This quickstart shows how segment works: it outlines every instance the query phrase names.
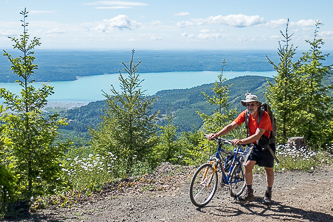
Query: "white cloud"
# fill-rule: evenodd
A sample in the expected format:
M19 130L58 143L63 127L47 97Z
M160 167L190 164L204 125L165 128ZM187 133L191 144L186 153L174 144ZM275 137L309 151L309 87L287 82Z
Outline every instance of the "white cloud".
M178 16L181 17L190 15L190 13L188 12L182 12L174 14L174 16Z
M197 37L200 39L206 39L204 40L211 39L217 39L222 38L222 35L218 33L215 32L215 31L208 29L204 29L200 30L200 35L199 33Z
M146 3L136 2L117 1L98 1L96 2L84 3L84 5L96 6L95 9L122 9L131 8L137 6L147 6L147 4Z
M287 19L278 19L276 20L272 20L265 23L263 25L267 27L274 28L285 27L287 23Z
M126 29L131 30L135 29L141 26L141 23L129 19L128 16L124 15L119 15L111 19L105 19L101 22L99 22L90 30L101 32L109 33L115 30L116 29L122 30Z
M179 27L195 26L199 26L207 24L216 24L227 25L242 28L240 27L245 27L257 25L265 23L264 19L258 15L253 16L249 16L240 14L236 15L235 14L231 14L231 15L224 16L220 15L215 16L211 16L207 18L203 19L194 19L187 21L178 22L177 25Z
M290 21L290 26L293 27L307 28L314 28L315 26L316 21L311 19L309 20L300 20L296 22Z
M318 34L319 37L324 39L329 38L327 39L332 39L333 37L333 31L319 31Z

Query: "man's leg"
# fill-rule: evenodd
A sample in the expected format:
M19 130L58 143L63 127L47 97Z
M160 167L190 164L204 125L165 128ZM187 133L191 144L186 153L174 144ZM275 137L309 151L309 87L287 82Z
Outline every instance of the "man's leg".
M254 166L256 163L256 161L250 160L245 164L244 171L244 176L247 188L245 195L241 198L239 199L246 201L253 201L254 199L253 191L252 187L253 175L252 171Z
M246 185L252 185L253 179L253 175L252 171L256 163L256 161L249 160L249 162L248 160L244 167L244 175L246 183Z
M267 187L272 187L274 182L274 173L273 168L265 167L266 175L266 183Z
M266 175L266 182L267 190L266 190L264 198L263 203L269 205L271 202L272 191L272 187L274 182L274 172L272 167L265 167Z

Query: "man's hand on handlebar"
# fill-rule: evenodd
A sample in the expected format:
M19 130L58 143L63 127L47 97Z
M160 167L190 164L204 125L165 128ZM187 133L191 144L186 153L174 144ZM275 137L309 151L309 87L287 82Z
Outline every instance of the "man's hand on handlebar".
M238 139L235 139L231 140L232 145L237 146L235 145L240 145L240 140Z
M218 134L214 133L210 133L212 134L208 134L204 136L209 140L217 139L218 138ZM241 145L241 140L237 139L233 139L232 141L231 139L231 142L233 146L240 145Z
M210 134L205 135L205 136L208 140L212 140L218 138L218 134L212 133Z

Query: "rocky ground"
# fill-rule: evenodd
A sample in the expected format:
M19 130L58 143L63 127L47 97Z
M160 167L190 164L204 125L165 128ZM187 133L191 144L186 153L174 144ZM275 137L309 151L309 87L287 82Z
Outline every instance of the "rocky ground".
M79 197L76 204L66 208L53 207L28 214L15 220L26 221L174 221L289 221L333 221L333 166L328 166L309 172L292 172L276 173L273 191L273 201L270 207L264 206L261 202L265 189L265 174L254 174L255 201L248 203L240 203L231 198L225 188L218 187L218 190L213 199L206 207L200 209L191 204L188 192L190 180L195 169L191 167L182 167L164 163L156 170L155 174L133 179L124 180L114 184L105 186L101 192L88 198Z

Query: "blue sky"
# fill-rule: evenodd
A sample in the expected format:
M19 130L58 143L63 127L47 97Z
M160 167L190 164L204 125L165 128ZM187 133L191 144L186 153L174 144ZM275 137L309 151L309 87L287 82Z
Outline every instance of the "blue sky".
M209 50L214 49L225 50L242 49L277 50L279 41L283 39L279 30L285 31L287 19L289 18L289 34L293 34L292 43L300 49L308 50L309 46L304 40L312 40L315 27L315 21L320 20L322 24L319 30L319 37L323 39L325 43L323 50L333 50L333 1L329 0L228 0L156 0L122 1L64 0L0 0L0 49L11 49L12 43L7 36L15 37L23 33L20 24L22 17L19 13L26 7L28 12L29 32L31 37L40 37L42 45L38 48L47 49L95 49L99 50L120 49L152 49L156 50L177 49L202 49Z

